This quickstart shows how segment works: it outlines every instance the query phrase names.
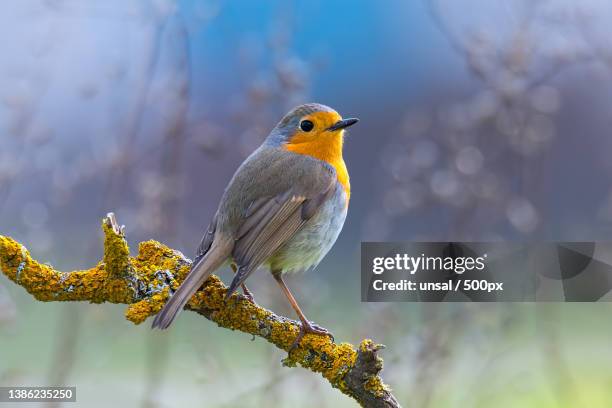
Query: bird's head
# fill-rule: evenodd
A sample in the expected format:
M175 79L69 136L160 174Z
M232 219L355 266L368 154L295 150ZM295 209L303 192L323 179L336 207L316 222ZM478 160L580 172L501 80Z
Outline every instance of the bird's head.
M301 105L288 112L272 131L266 142L270 144L278 146L287 145L303 145L322 146L328 144L342 144L344 130L359 121L355 118L343 119L336 111L329 107L321 104L313 103Z

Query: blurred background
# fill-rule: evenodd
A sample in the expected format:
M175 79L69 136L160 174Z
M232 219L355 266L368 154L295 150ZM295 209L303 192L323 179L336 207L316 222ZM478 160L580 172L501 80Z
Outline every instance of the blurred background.
M101 217L114 210L134 250L141 240L158 239L191 257L234 170L291 106L316 100L362 120L346 138L345 159L351 173L352 200L345 228L333 250L313 273L291 277L289 283L311 319L333 331L338 341L358 342L366 336L386 345L384 377L406 407L612 407L612 307L608 304L360 304L359 242L393 240L609 240L612 232L612 139L610 135L612 116L612 9L606 0L515 0L496 3L484 0L356 1L296 1L128 0L12 0L0 4L0 232L24 243L35 258L63 270L91 267L102 257ZM123 305L39 303L5 278L0 278L0 385L77 385L79 406L202 407L351 407L355 404L309 371L281 367L282 353L261 340L222 329L192 313L184 313L169 333L150 332L148 323L134 327L123 318ZM248 282L259 303L292 318L293 314L267 272L261 271Z

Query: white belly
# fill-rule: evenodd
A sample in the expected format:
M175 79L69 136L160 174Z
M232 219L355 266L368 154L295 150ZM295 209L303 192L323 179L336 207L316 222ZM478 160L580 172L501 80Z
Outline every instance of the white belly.
M315 267L323 258L331 248L337 239L345 221L347 213L346 195L343 188L338 184L333 196L321 206L318 213L309 220L295 236L278 250L268 261L271 270L280 270L284 273L290 273L309 269Z

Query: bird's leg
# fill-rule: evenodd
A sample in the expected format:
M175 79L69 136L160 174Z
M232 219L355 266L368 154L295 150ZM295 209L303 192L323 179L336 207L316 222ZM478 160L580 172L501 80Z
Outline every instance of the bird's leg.
M243 294L251 303L255 304L255 301L252 293L247 287L245 284L242 284L241 286L243 293Z
M289 350L290 351L297 347L306 333L309 333L329 336L334 341L333 335L326 329L316 325L308 320L302 311L293 295L282 279L281 273L273 271L272 273L293 308L297 314L301 322L300 331Z
M241 286L244 295L250 302L255 304L254 298L252 292L248 289L244 283ZM231 264L232 271L233 269L234 275L237 271L237 266L233 261Z

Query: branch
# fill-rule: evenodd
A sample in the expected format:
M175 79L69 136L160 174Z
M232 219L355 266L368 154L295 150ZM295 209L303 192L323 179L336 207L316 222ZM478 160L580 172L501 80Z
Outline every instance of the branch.
M110 302L129 305L125 313L127 319L136 324L141 323L161 309L168 297L168 292L176 290L189 271L191 262L181 253L155 241L140 242L138 257L129 257L129 250L124 234L123 227L119 227L112 212L103 221L102 226L105 237L103 260L91 269L69 272L59 272L49 265L34 261L25 247L11 238L0 235L0 269L10 280L23 287L39 301L88 301L94 303ZM335 344L329 337L307 334L299 345L282 361L285 366L301 366L326 378L332 386L354 399L364 407L389 408L401 407L379 375L383 364L376 352L384 346L375 344L369 339L363 340L358 347L348 343ZM249 301L241 295L234 295L225 301L226 287L217 276L212 274L184 308L195 312L225 328L239 331L263 338L281 349L288 351L299 331L299 324L295 321L275 314Z

